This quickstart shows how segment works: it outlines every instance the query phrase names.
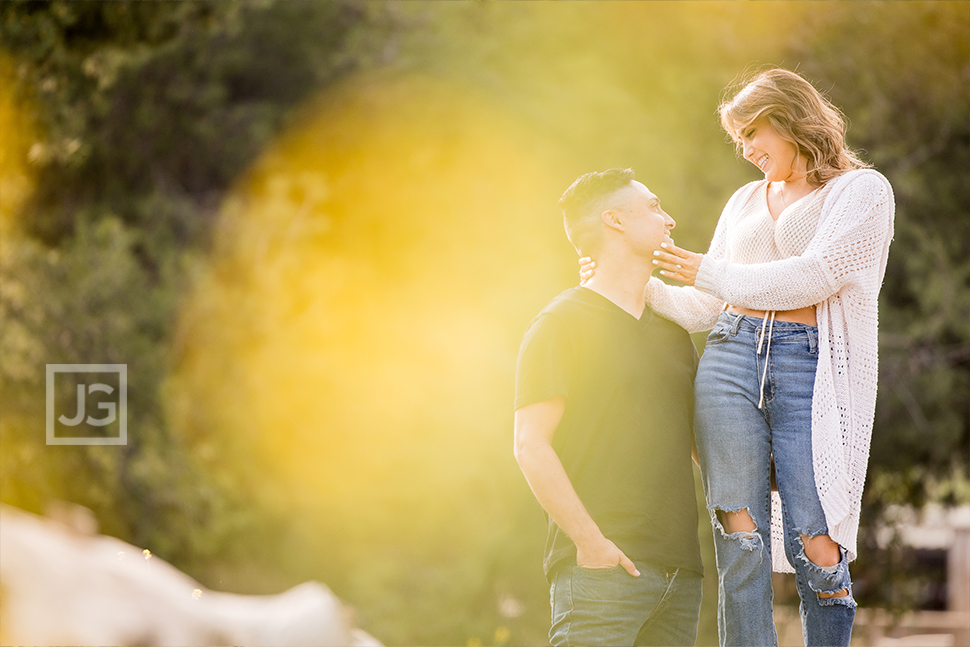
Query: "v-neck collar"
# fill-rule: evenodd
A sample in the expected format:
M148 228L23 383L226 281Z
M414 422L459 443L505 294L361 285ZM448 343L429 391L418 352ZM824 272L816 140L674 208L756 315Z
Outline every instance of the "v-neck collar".
M802 196L790 204L784 207L779 213L777 218L772 216L770 209L768 198L768 194L771 182L767 181L765 183L765 187L762 193L765 209L770 219L773 223L777 223L786 212L793 207L816 193L821 187L817 187L808 193Z
M605 307L625 317L629 318L632 322L642 325L648 322L653 317L653 311L646 303L639 319L618 305L608 298L596 291L585 286L578 286L581 294L590 295L589 298L595 301L600 305Z

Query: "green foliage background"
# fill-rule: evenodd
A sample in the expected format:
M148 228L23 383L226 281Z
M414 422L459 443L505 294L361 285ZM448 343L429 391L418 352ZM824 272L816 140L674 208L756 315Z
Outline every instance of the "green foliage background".
M970 503L970 180L970 4L955 2L354 3L350 2L6 2L0 5L0 81L16 113L3 121L4 157L0 158L0 500L38 512L52 499L66 499L94 509L104 531L151 550L216 589L271 593L306 579L320 579L358 609L358 622L386 644L541 644L549 615L540 566L542 517L511 457L511 382L518 339L531 317L554 294L575 282L576 264L559 228L554 200L579 173L614 166L633 166L678 221L677 243L702 252L726 197L757 174L736 158L713 116L719 96L745 69L772 64L798 69L842 107L851 120L849 142L891 180L897 197L896 233L882 299L880 392L866 497L862 556L855 571L862 603L900 609L920 603L919 590L892 551L878 550L872 531L888 503ZM394 100L422 114L428 145L448 152L448 114L469 115L471 103L515 121L524 165L541 163L543 182L534 184L535 211L495 213L492 230L466 224L460 211L440 213L455 249L446 267L432 267L442 243L419 237L413 254L397 248L386 227L425 231L426 223L410 212L345 215L311 252L334 258L376 242L364 258L377 281L408 281L414 265L462 278L463 298L432 292L492 332L460 398L421 400L427 415L397 434L414 433L409 466L396 465L374 492L311 503L262 461L259 442L239 423L192 426L171 413L173 400L192 410L205 408L184 392L188 325L179 319L219 258L228 198L279 138L299 138L301 124L351 94L382 91L392 98L377 113L393 125ZM44 364L109 362L129 365L129 443L125 448L44 446ZM225 302L240 315L226 335L259 341L251 316L260 303L245 294ZM716 587L709 576L699 644L717 643L712 610ZM335 418L321 435L346 436L353 423ZM339 387L320 384L320 398L338 407ZM709 525L701 522L709 573L713 573ZM12 189L22 179L34 188L21 201ZM432 188L435 178L416 175L407 180ZM345 131L347 151L361 134Z

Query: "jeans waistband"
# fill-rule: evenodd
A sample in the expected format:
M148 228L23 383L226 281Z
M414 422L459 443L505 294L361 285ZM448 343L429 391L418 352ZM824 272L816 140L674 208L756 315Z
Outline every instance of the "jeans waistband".
M719 316L719 321L730 323L732 330L732 334L736 334L740 330L753 331L757 331L761 330L763 322L762 318L722 311ZM805 329L808 334L814 333L817 338L817 326L796 322L781 321L776 319L773 323L774 330L779 330L789 333L801 329Z

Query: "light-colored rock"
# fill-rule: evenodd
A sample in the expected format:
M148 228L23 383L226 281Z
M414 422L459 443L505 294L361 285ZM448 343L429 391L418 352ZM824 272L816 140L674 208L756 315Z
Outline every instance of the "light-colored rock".
M252 596L211 591L149 552L108 536L90 534L91 522L65 524L0 504L0 643L7 645L199 645L306 646L379 645L370 635L352 627L345 607L327 587L317 582L306 582L278 595ZM85 518L75 509L69 517L75 521Z

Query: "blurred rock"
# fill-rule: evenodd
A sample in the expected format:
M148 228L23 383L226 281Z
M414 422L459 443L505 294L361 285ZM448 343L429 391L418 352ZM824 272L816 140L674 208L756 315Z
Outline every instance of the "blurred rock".
M91 516L68 504L55 507L59 520L48 519L0 504L0 643L5 644L60 645L170 645L335 646L342 645L379 646L380 642L351 625L349 613L332 592L320 582L306 582L275 596L241 595L211 591L152 554L112 537L92 533Z

